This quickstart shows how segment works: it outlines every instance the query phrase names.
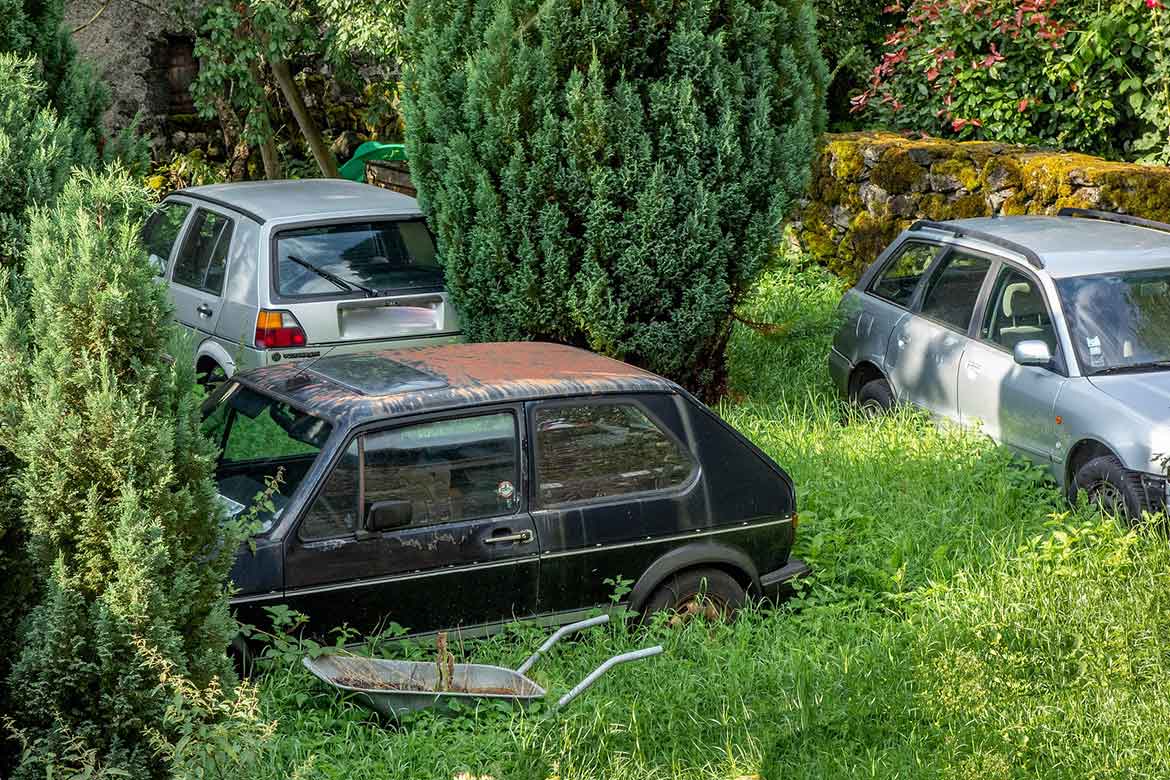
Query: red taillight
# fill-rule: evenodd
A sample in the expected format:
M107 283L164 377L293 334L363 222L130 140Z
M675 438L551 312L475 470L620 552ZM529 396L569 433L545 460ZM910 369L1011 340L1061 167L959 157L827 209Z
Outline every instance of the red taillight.
M296 347L305 345L307 340L304 332L296 318L290 313L286 311L261 310L257 316L255 332L255 348L260 349Z

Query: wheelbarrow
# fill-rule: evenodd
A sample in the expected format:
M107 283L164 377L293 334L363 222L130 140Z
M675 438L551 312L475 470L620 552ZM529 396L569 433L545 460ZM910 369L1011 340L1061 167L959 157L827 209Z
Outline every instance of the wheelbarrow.
M440 690L440 668L435 662L389 660L343 655L325 655L303 659L304 666L319 679L338 690L354 693L358 701L372 710L391 717L428 708L450 709L454 703L469 704L492 701L506 701L525 706L545 698L547 691L525 675L539 658L566 635L609 622L609 615L604 615L564 626L555 632L515 670L483 664L452 664L448 666L449 684L445 690ZM594 684L601 676L617 665L658 655L664 650L660 645L613 656L606 660L557 701L552 711L561 709Z

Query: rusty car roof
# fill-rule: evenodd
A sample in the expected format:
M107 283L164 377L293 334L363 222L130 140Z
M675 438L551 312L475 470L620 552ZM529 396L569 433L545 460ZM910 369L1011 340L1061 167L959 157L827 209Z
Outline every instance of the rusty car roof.
M342 356L335 361L326 353L321 359L261 368L239 374L240 381L256 389L286 399L312 413L347 427L368 421L415 413L492 403L572 396L635 392L672 392L680 389L676 383L634 366L566 345L535 342L503 342L418 347ZM377 358L384 362L384 382L377 375ZM354 372L363 376L360 380L351 379Z

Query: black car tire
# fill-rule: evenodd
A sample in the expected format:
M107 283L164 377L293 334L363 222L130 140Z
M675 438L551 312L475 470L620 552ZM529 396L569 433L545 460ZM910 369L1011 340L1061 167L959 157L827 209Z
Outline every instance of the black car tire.
M875 379L864 384L858 392L856 400L861 411L868 416L878 416L891 410L894 404L894 395L888 382L884 379Z
M725 571L711 568L698 568L681 572L671 576L653 592L643 608L643 616L647 618L659 612L667 612L679 617L699 614L712 619L729 618L745 603L747 594L741 584Z
M1079 493L1085 493L1090 503L1099 504L1107 511L1113 511L1131 522L1139 520L1143 512L1151 509L1147 502L1138 477L1127 471L1117 458L1111 455L1104 455L1089 460L1079 468L1074 476L1074 500Z

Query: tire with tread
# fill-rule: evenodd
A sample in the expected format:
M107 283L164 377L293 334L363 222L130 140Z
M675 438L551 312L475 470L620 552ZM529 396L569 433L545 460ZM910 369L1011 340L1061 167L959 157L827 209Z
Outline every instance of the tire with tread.
M1103 455L1091 459L1078 468L1073 479L1073 490L1070 496L1074 501L1080 493L1085 493L1091 503L1101 502L1105 510L1114 510L1131 522L1139 520L1143 511L1151 511L1151 507L1147 501L1138 476L1126 470L1120 461L1112 455Z
M875 379L865 383L859 390L856 399L859 408L866 414L874 416L886 413L894 407L894 397L892 389L886 379Z
M671 612L680 613L696 602L700 595L704 597L704 604L723 616L730 617L746 602L747 594L742 585L733 577L725 571L713 568L697 568L679 572L670 576L651 594L642 611L644 618L660 612Z

